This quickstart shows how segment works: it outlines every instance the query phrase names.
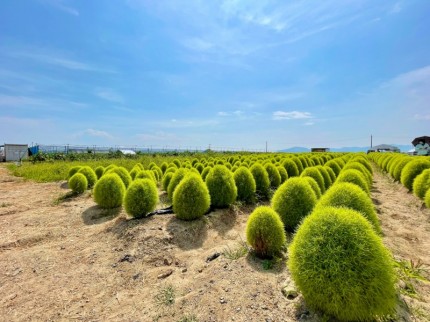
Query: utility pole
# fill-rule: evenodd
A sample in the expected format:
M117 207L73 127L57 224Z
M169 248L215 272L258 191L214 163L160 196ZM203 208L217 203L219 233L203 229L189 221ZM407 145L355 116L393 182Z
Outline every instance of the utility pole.
M373 136L371 134L371 149L373 146Z
M265 151L267 154L268 149L268 145L266 140L266 146Z

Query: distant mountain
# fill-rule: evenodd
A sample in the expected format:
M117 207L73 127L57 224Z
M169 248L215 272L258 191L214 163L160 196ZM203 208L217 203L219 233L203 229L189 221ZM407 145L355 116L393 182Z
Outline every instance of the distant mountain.
M332 152L366 152L370 149L370 145L365 147L350 147L334 148L330 148L331 153ZM304 152L310 152L310 149L305 147L292 147L290 148L277 151L280 152L295 153ZM412 149L415 148L411 145L410 145L388 144L398 147L401 151L402 152L407 152Z

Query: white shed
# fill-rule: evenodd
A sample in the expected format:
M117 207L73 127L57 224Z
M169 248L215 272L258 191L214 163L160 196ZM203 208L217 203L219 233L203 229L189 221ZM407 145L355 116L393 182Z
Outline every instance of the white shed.
M8 144L4 143L6 144L0 146L0 161L20 161L23 159L28 157L28 145L26 144Z

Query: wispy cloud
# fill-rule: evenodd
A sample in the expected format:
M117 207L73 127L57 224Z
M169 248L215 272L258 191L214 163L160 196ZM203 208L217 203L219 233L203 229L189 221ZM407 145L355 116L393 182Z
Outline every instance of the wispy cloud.
M221 111L217 113L218 116L222 116L223 117L231 115L230 114L226 112Z
M123 103L123 97L116 92L115 90L108 88L99 88L95 89L95 95L105 100L118 103Z
M166 128L197 128L215 126L219 124L219 122L215 120L201 119L188 119L190 120L182 119L171 119L171 120L160 122L156 122L156 125L159 126Z
M166 146L176 146L182 143L184 141L177 134L173 133L167 133L163 131L157 131L153 133L142 133L138 134L135 136L140 142L146 146L155 145Z
M77 108L81 109L89 106L85 103L62 99L54 97L37 97L18 95L4 95L0 94L0 107L10 108L11 107L16 108L20 108L28 110L31 109L35 109L53 111L68 111L73 110L74 112Z
M273 113L273 119L276 120L281 120L300 119L308 119L312 118L312 117L311 113L307 112L293 111L289 112L281 111L277 111Z
M429 121L430 119L430 114L415 114L413 118L416 120L421 121Z
M396 14L402 11L403 7L402 9L402 3L400 2L395 3L389 10L388 13L391 14Z
M66 1L62 0L38 0L45 4L49 5L69 14L75 16L79 16L79 11L66 3Z
M98 130L90 128L83 131L76 133L71 137L78 138L85 136L88 136L92 137L108 139L110 140L114 138L112 135L105 131Z

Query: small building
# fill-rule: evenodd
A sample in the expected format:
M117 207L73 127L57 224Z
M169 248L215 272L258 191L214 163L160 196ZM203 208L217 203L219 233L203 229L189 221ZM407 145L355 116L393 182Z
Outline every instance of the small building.
M328 152L331 150L328 148L311 148L311 152Z
M4 143L6 144L0 146L0 161L4 162L15 161L20 161L23 159L28 157L28 145L26 144L8 144Z
M371 150L375 152L400 152L400 150L398 147L386 144L381 144L372 147Z

